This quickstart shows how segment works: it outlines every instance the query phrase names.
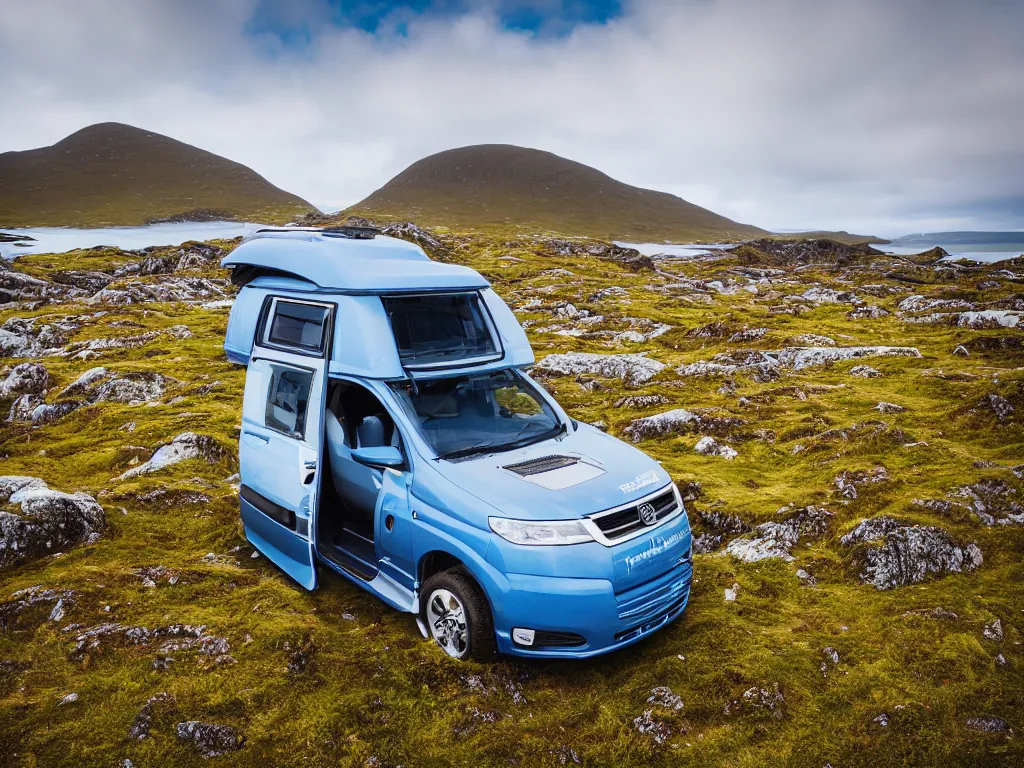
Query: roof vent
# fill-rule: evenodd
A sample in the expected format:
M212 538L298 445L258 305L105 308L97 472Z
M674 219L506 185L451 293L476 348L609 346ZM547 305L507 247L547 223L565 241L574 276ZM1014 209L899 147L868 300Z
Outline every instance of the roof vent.
M322 234L329 237L341 237L353 239L373 239L376 235L381 234L380 230L371 226L337 226L333 227L327 227L322 229Z
M580 461L578 457L559 455L550 455L514 464L506 465L502 468L512 471L523 477L539 474L575 465Z

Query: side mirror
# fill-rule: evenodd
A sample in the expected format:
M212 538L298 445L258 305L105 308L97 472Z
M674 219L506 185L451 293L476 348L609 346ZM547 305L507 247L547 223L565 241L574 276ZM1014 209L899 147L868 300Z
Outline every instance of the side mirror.
M404 465L404 459L400 450L392 446L381 446L377 447L366 447L354 449L351 453L352 459L359 464L375 468L396 468Z

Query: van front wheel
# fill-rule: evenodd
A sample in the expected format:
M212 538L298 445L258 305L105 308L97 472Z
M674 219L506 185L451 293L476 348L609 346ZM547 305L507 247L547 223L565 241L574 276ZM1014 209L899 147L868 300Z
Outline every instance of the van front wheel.
M421 617L432 639L451 657L462 660L488 661L495 656L495 641L492 616L486 597L477 583L462 568L453 568L431 576L424 584L420 594L424 596L421 606Z

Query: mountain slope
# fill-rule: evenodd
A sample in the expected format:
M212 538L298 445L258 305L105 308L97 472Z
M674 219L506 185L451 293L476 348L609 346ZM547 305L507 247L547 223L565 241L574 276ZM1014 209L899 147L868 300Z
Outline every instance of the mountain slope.
M766 234L763 230L733 221L667 193L638 188L620 182L595 169L548 152L509 145L477 145L445 151L420 159L345 214L398 216L429 225L468 226L519 225L578 235L636 241L678 241L740 239Z
M50 147L0 154L0 226L81 226L140 225L154 220L245 219L280 223L314 209L308 202L276 187L248 167L162 135L119 123L102 123L83 128Z

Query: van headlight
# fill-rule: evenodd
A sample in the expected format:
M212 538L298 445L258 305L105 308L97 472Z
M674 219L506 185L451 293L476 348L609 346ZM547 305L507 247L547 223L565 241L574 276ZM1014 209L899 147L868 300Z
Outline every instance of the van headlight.
M492 531L511 543L525 545L565 545L582 543L594 540L581 521L570 520L566 521L529 521L509 519L489 516L488 521Z

